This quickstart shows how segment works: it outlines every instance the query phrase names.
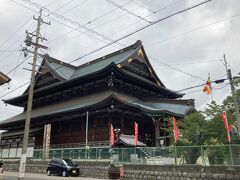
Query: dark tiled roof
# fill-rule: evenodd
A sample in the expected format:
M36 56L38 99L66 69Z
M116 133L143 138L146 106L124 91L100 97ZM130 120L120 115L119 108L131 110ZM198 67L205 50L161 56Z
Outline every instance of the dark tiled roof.
M162 113L165 113L181 117L194 110L194 106L190 104L189 105L185 99L183 102L180 100L172 100L166 101L163 99L140 100L140 99L132 97L132 96L110 90L101 92L69 100L64 101L56 104L46 105L47 106L37 108L32 110L32 118L38 118L46 116L53 115L60 113L71 112L71 111L85 109L89 107L94 106L98 104L104 104L106 101L114 99L118 100L121 103L123 103L129 106L135 107L140 109L143 113L148 114L152 116L157 116ZM0 124L11 123L23 120L25 119L25 111L15 116L0 122Z
M137 41L136 43L123 49L117 51L107 55L94 60L86 63L79 66L74 66L63 62L53 58L47 55L45 58L47 64L54 72L55 73L61 77L66 80L68 80L84 76L92 73L102 69L106 67L110 64L113 63L117 65L128 59L132 54L136 52L136 49L138 49L142 47L141 41Z
M133 135L126 135L122 134L118 137L120 138L114 143L114 146L116 146L120 144L122 144L126 146L136 146L135 144L135 136ZM138 144L137 146L143 146L141 147L147 146L147 145L139 141L138 140Z

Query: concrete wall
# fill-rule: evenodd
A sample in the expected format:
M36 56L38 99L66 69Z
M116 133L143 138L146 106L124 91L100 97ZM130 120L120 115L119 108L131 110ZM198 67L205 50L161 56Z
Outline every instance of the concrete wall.
M207 180L219 179L236 180L240 180L240 167L231 167L217 166L205 167L194 165L177 166L169 165L124 165L124 174L125 176L120 179L125 180L141 179L148 180L198 180L202 179ZM108 178L108 172L109 162L93 162L77 161L73 161L80 165L80 176L87 177L104 178ZM27 161L26 172L39 173L46 173L47 161ZM18 171L19 161L5 161L5 166L7 171Z

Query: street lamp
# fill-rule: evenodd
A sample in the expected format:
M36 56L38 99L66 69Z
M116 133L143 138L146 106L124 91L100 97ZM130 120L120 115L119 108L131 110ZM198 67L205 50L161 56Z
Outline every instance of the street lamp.
M121 129L118 128L114 129L114 130L116 134L117 138L119 138L119 134L120 130Z

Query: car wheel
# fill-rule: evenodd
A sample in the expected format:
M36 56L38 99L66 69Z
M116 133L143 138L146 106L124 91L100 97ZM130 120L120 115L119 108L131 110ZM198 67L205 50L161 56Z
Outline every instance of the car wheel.
M49 170L47 170L47 175L50 176L51 176L51 171Z
M67 172L65 171L66 170L62 171L62 176L65 177L67 176Z

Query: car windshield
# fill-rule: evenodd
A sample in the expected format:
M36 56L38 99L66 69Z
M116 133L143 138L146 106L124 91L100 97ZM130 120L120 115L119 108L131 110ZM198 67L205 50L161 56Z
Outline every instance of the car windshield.
M64 159L64 161L65 161L67 165L71 166L75 165L72 161L71 159Z

